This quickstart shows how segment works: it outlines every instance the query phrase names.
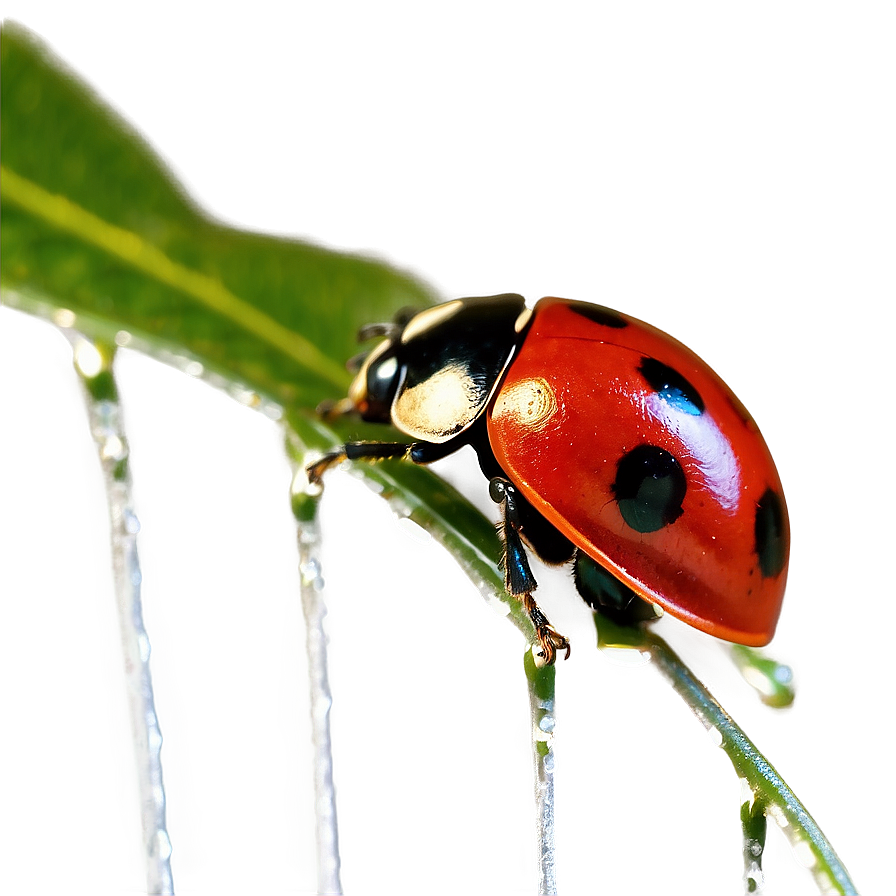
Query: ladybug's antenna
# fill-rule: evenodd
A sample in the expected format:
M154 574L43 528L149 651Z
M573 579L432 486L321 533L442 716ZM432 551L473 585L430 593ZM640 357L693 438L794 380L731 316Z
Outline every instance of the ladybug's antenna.
M393 321L363 325L358 331L357 336L358 342L363 342L373 338L380 338L384 337L392 341L397 340L404 328L412 318L416 316L420 309L408 306L400 309L396 313Z
M371 339L377 339L382 336L391 336L395 328L393 324L368 324L360 329L357 338L358 342L366 342Z

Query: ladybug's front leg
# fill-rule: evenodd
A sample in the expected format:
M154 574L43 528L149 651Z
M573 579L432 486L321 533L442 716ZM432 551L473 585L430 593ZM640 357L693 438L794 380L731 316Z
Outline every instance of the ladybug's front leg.
M531 593L538 586L529 566L527 553L520 534L521 528L517 492L512 483L501 477L490 479L489 494L493 501L501 506L503 517L501 528L504 544L504 553L502 564L504 570L506 590L521 601L534 626L541 649L540 654L548 665L554 663L557 651L565 650L567 659L570 654L570 644L567 638L555 631L544 614L537 605Z
M423 442L411 443L361 442L347 442L340 448L332 450L319 459L306 467L306 473L311 484L320 485L324 473L332 467L346 460L364 460L372 462L389 458L399 458L406 457L416 464L427 464L440 459L456 450L457 446L451 444L450 447Z

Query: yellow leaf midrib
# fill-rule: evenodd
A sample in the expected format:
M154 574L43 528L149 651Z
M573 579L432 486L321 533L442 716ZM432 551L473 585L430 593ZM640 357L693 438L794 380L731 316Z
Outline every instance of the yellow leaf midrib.
M286 327L228 289L220 280L175 261L140 235L106 221L62 195L52 193L5 166L0 165L0 192L3 202L11 202L60 230L67 232L105 252L236 324L249 333L331 382L340 390L345 386L346 374L343 368L300 334Z

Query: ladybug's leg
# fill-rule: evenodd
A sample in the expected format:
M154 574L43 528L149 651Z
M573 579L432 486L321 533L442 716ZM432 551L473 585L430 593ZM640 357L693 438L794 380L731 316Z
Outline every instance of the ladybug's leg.
M565 650L567 659L570 653L569 641L553 629L547 618L537 605L532 595L537 585L530 568L525 547L522 540L519 507L520 499L515 487L504 477L496 477L490 480L489 493L493 501L501 506L503 515L502 532L504 543L504 555L502 563L504 569L506 590L521 601L535 628L541 649L540 654L548 665L553 663L558 650Z
M571 541L564 535L517 492L517 508L520 524L520 531L529 550L541 560L549 565L555 566L568 563L574 556L575 548Z
M363 459L374 461L388 458L405 456L412 446L404 443L350 442L341 447L330 451L318 460L308 465L306 471L309 481L313 484L321 484L323 474L332 467L346 460Z
M332 467L346 460L364 460L373 462L384 459L406 457L416 464L427 464L442 458L455 451L460 446L452 443L435 444L423 442L412 443L362 442L349 442L340 448L332 450L305 468L311 484L320 484L323 474Z
M631 627L643 622L650 622L659 618L653 604L641 598L627 585L618 579L596 561L582 551L577 551L574 564L574 580L577 589L585 601L594 611L607 617L618 625Z
M355 411L355 405L349 398L343 398L338 400L325 400L319 403L316 409L316 414L326 420L335 420L341 417L349 415Z

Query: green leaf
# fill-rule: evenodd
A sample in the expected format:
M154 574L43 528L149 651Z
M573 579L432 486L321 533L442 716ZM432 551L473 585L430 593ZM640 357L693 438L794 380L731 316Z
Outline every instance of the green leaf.
M74 314L56 317L96 338L127 340L154 355L170 352L193 357L210 370L281 405L312 407L325 398L341 397L349 379L342 362L357 351L354 340L358 325L389 317L401 306L430 304L435 293L415 278L375 261L319 248L299 241L254 234L222 226L198 209L147 144L21 26L5 24L0 37L3 153L0 192L2 199L2 283L7 301L28 311L48 313L62 308Z

